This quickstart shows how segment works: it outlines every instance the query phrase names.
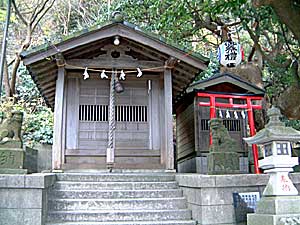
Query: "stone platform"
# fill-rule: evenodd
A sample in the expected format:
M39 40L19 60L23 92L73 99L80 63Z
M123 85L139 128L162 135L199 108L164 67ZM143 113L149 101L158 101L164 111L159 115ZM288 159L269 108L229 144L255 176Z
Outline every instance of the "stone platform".
M187 206L192 212L192 218L196 221L198 225L237 225L246 224L246 221L237 224L237 222L233 200L233 193L237 192L241 193L246 192L258 192L262 193L269 178L266 174L257 175L253 174L223 175L180 174L172 173L164 177L176 176L176 181L167 181L168 184L158 184L154 187L157 190L162 188L166 185L172 185L168 192L160 191L138 191L145 196L169 197L174 196L181 197L181 190L171 190L179 186L187 200ZM0 225L45 225L47 214L47 204L49 197L49 191L56 181L62 187L60 191L55 192L55 198L67 198L74 195L94 199L96 191L81 191L82 186L70 181L60 181L68 179L64 173L60 174L47 173L49 174L15 175L0 175ZM89 190L94 188L104 196L109 197L131 196L134 193L130 190L120 192L117 190L112 191L106 190L100 190L107 187L103 179L109 179L104 175L107 171L102 171L103 175L96 178L98 183L88 182L84 182L85 188ZM298 200L291 203L287 203L280 199L276 200L272 207L277 210L285 210L285 204L290 204L294 207L299 207ZM294 173L289 175L299 191L300 189L300 173ZM125 182L124 186L116 185L119 182L113 181L111 184L113 188L117 188L125 190L130 188L131 182ZM127 174L133 171L126 171L127 175L117 178L127 180L126 176L133 178ZM73 203L67 204L64 203L63 207L73 207ZM281 222L290 219L285 216L280 218ZM118 177L116 173L120 173L122 171L115 171L114 179ZM88 171L95 175L100 171ZM52 207L60 207L60 204L56 204ZM101 224L107 225L109 223L102 222ZM299 219L295 215L292 219ZM139 185L144 185L142 181ZM176 224L185 224L179 222ZM270 211L263 211L267 213ZM150 181L149 185L152 185ZM68 185L63 187L67 183ZM151 173L151 171L146 172Z
M44 224L47 208L47 192L48 188L52 186L55 182L56 178L54 174L43 174L21 175L16 175L0 174L0 225L42 225Z
M257 174L217 175L187 174L180 174L176 174L176 179L186 198L187 198L188 206L192 211L192 218L197 221L197 225L246 225L246 215L244 215L244 222L239 222L236 220L242 216L236 215L233 200L233 193L259 192L261 196L264 189L269 179L269 175L263 174L255 175ZM300 173L292 173L290 176L297 189L300 190ZM267 224L257 223L260 225L265 225Z
M275 197L265 197L261 199L258 203L256 213L248 215L248 224L255 225L261 225L262 221L264 221L264 225L289 225L300 224L300 196L287 196L281 197L280 195Z

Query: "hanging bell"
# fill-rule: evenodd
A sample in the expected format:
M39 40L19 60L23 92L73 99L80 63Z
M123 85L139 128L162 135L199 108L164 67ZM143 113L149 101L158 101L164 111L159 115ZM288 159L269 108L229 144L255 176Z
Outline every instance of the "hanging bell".
M124 92L124 87L123 86L119 80L116 80L115 83L115 87L114 85L115 90L117 93L121 93Z

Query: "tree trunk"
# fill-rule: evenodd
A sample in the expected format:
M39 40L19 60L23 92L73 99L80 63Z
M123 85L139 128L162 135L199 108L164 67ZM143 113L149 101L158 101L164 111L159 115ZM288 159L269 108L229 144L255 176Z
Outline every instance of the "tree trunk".
M11 91L9 81L9 76L8 69L7 60L4 61L3 79L3 83L5 91L5 96L10 97L11 97Z
M279 97L277 103L278 106L281 110L282 114L289 118L290 119L296 119L300 120L300 116L299 111L300 113L300 90L296 84L293 84L293 85L287 88Z
M22 51L27 50L30 45L32 37L32 32L31 25L28 25L27 30L26 37L23 43L22 44L21 48L19 50L16 54L11 75L10 88L11 97L16 93L15 86L16 88L17 72L17 71L20 65L21 61L20 55Z

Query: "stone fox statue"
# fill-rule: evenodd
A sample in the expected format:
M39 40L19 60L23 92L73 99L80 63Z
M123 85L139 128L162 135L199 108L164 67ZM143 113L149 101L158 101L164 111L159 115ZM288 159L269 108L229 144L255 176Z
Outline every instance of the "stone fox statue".
M12 140L14 141L21 142L21 129L23 118L23 113L18 111L13 111L10 116L6 117L2 114L0 120L0 144L3 144Z
M212 137L212 144L209 149L209 153L207 157L208 159L208 174L234 174L239 172L239 163L238 146L235 140L231 138L221 119L211 119L210 124L211 131Z
M222 119L212 119L210 122L211 131L212 137L212 144L210 147L210 151L213 152L236 152L238 151L239 147L235 140L231 138L228 132L228 131L223 124L223 123Z

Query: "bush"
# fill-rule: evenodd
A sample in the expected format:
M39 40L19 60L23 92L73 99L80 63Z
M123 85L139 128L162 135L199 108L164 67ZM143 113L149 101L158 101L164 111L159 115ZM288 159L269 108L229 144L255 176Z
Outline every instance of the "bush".
M22 134L24 144L28 146L32 146L37 143L48 144L52 144L53 130L53 113L46 105L37 88L28 72L25 67L20 67L19 72L19 77L16 90L18 91L15 97L16 101L13 107L15 111L16 110L23 111L24 115Z

